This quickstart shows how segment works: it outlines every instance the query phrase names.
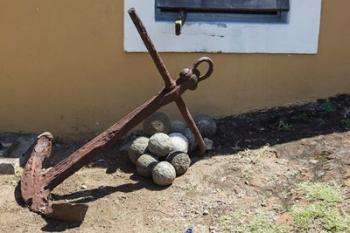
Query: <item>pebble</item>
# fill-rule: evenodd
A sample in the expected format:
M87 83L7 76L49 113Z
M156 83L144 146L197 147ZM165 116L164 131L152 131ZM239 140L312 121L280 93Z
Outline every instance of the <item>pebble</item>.
M0 158L0 174L12 175L15 174L19 171L20 165L20 159L18 158Z
M209 150L213 150L213 145L214 143L211 139L205 138L203 139L206 146L206 150L211 151Z

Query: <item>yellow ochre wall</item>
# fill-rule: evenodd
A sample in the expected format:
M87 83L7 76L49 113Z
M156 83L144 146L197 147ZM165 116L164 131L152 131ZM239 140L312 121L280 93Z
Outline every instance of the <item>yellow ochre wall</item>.
M123 0L0 0L0 132L7 131L39 132L48 130L61 137L74 138L87 138L107 127L160 90L162 84L159 75L147 53L125 53L123 49ZM245 111L298 102L302 102L343 93L350 93L350 0L323 0L319 53L315 55L217 54L183 53L167 53L162 55L173 77L183 68L190 65L200 56L210 56L215 62L215 73L212 78L202 83L195 92L187 92L185 99L194 114L204 112L220 117ZM174 105L164 109L173 116L178 116Z

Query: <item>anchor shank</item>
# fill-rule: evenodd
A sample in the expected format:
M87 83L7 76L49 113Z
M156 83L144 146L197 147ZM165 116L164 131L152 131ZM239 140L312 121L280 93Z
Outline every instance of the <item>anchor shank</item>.
M170 74L167 69L162 59L156 49L153 43L148 34L146 29L141 20L137 14L134 8L131 8L128 12L138 32L144 43L158 70L162 77L165 84L165 89L170 89L174 88L176 84L175 83L172 79Z

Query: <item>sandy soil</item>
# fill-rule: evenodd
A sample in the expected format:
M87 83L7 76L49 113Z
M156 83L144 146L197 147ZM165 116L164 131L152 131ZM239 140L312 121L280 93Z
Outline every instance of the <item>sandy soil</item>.
M84 168L55 189L52 196L54 200L64 200L82 203L88 203L89 207L85 220L80 224L47 220L18 205L15 200L14 194L19 178L18 176L0 176L0 232L13 233L50 231L81 232L123 232L148 233L173 232L180 233L191 227L195 233L223 232L220 221L222 216L235 211L242 211L248 214L260 211L271 213L277 221L282 222L289 232L296 232L288 219L288 211L293 202L293 191L296 185L303 181L319 181L341 185L346 197L342 207L345 212L350 213L349 189L350 183L350 132L346 127L329 129L329 124L326 131L308 127L310 133L300 133L304 123L299 126L294 122L284 126L278 123L284 119L292 119L287 110L282 109L286 114L269 116L270 124L255 115L256 123L252 122L249 127L256 130L250 134L239 125L249 125L251 115L233 119L228 118L218 121L219 127L215 150L206 157L193 159L193 164L185 175L177 178L172 186L163 188L153 185L152 181L135 175L133 166L128 162L126 156L116 149L103 155L98 163L93 166ZM224 133L223 128L232 123L237 132ZM329 114L336 114L332 111L321 118L328 124ZM343 107L337 110L340 116L347 109ZM247 135L239 138L239 131ZM236 123L244 118L246 122ZM332 125L341 123L334 120ZM281 109L273 111L281 114ZM260 132L270 128L265 134Z

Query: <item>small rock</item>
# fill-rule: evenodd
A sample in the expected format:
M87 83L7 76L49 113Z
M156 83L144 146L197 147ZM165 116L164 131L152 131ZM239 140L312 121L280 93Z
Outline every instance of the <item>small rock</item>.
M203 139L206 146L206 150L211 151L209 150L213 150L213 145L214 143L211 139L205 138Z
M213 226L209 226L209 233L217 233L218 230L217 227Z
M216 133L217 129L217 125L215 120L211 117L207 115L203 114L199 115L197 115L194 119L197 126L203 137L213 137Z
M158 162L155 158L150 155L144 154L139 157L136 163L136 167L137 171L138 174L145 177L149 177L152 175L152 171L154 167Z
M191 160L188 154L180 152L176 152L176 151L169 154L166 160L171 163L174 167L176 171L176 175L179 176L185 173L188 169L191 163Z
M187 153L188 151L189 144L188 140L183 134L179 133L173 133L169 135L169 136L173 144L173 150L176 151Z
M157 185L164 186L170 185L174 181L176 177L176 173L175 168L168 162L164 161L159 163L153 168L152 175L153 180Z
M88 187L85 185L81 185L81 187L79 187L83 190L86 190Z
M172 121L171 124L171 132L183 133L187 127L185 123L183 121L179 120L174 120L176 121Z
M316 164L318 163L318 160L312 159L309 160L310 163L315 165Z
M0 158L0 174L5 174L10 175L15 174L17 173L20 166L20 159L18 158Z
M132 163L136 164L137 159L143 154L146 152L149 143L149 139L146 137L138 137L140 138L136 138L132 143L129 148L128 153L129 158Z
M203 212L204 217L205 216L209 214L209 211L205 209Z
M348 179L344 181L344 184L348 187L350 187L350 179Z
M152 154L153 155L157 157L162 157L166 156L171 152L172 152L174 147L172 141L169 136L163 133L155 133L150 139L148 145L148 149Z
M170 132L170 129L171 125L169 117L164 113L160 112L157 112L153 114L148 118L144 121L143 126L144 133L150 136L156 133L164 133L166 134Z

